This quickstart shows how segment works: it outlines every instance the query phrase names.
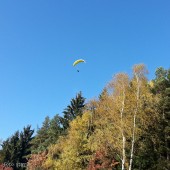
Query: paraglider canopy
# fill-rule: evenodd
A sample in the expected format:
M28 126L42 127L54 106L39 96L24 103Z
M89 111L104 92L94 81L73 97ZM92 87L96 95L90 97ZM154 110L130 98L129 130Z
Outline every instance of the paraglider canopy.
M83 62L85 63L85 60L81 59L76 60L73 64L73 66L75 66L80 63Z

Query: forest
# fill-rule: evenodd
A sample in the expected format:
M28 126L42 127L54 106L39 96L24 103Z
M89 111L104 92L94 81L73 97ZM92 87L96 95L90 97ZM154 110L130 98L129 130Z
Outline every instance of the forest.
M61 114L57 114L52 118L47 116L40 127L36 130L29 125L25 126L22 131L18 131L5 140L1 142L0 157L0 169L3 170L169 170L170 168L170 114L170 69L166 69L162 67L156 68L155 77L151 80L147 80L148 70L144 64L137 64L132 67L132 72L130 75L124 72L115 74L97 97L93 99L85 99L82 92L78 92L70 101Z

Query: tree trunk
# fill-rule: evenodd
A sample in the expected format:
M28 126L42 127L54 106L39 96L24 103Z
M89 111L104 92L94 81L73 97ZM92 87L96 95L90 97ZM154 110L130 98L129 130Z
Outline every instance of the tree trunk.
M134 149L135 139L135 135L136 121L136 113L134 116L133 132L132 137L131 153L130 157L130 161L129 170L133 169L132 168L133 156Z
M139 100L140 85L140 83L138 75L136 74L135 76L137 84L136 97L136 107L134 113L133 121L133 125L132 140L131 151L130 155L130 159L129 170L132 170L132 166L133 160L134 151L135 137L136 123L136 118L138 110Z
M125 160L126 162L125 158L126 160L125 153L125 145L126 139L123 135L123 143L122 156L123 154L122 163L122 170L126 169L125 168Z
M124 111L125 99L125 89L123 89L123 98L122 102L121 117L121 126L122 140L122 170L126 169L125 168L126 155L125 152L125 145L126 139L124 135L123 122L123 115Z

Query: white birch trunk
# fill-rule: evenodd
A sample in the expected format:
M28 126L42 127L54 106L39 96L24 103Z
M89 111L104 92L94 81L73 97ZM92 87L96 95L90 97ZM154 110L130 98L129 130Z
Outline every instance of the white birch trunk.
M134 151L135 137L136 123L136 118L138 110L139 100L140 85L139 79L138 75L135 75L137 83L136 99L136 106L133 119L133 125L132 140L131 150L130 157L129 170L132 170L133 157Z
M132 141L131 150L130 159L129 170L133 169L132 168L133 156L134 149L135 139L135 135L136 121L136 115L134 115L134 121L133 128Z
M123 117L125 102L125 89L123 89L123 93L122 108L120 113L121 115L121 126L122 140L122 170L126 169L125 168L126 155L125 154L125 145L126 139L124 135L123 122Z
M126 138L123 136L122 135L123 139L123 148L122 152L123 156L122 161L122 170L126 169L125 168L125 163L126 159L125 154L125 146Z

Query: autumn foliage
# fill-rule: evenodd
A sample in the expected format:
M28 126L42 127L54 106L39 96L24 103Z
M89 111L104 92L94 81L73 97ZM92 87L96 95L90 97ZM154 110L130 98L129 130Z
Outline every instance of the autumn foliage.
M43 169L42 166L43 168L43 164L46 159L46 157L47 153L45 152L37 154L32 154L28 162L27 167L29 170L35 170L36 168Z
M38 129L37 135L28 143L30 147L27 153L32 153L23 158L28 159L27 166L27 170L115 170L135 170L139 169L144 170L151 170L170 169L169 159L170 147L170 126L169 122L170 116L170 70L159 68L156 72L156 77L153 81L148 81L147 76L147 70L144 64L134 65L132 77L125 73L119 73L113 76L112 80L105 86L98 98L90 100L85 103L85 99L80 92L63 111L63 117L57 115L51 120L48 116L43 123L42 127ZM1 163L11 157L12 149L11 144L11 140L4 142L2 151L0 149L0 161ZM7 170L13 169L6 169L1 165L0 169ZM18 145L19 150L19 152L23 145ZM12 146L15 146L15 140L13 140ZM22 138L22 144L25 138Z
M97 170L104 169L113 170L113 168L116 168L119 164L119 162L112 156L114 155L109 155L105 150L103 151L97 151L94 156L94 158L91 158L93 159L89 161L89 163L88 170Z
M7 167L2 164L0 166L0 170L13 170L13 168L11 167Z

